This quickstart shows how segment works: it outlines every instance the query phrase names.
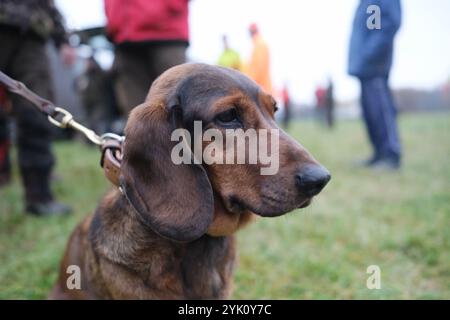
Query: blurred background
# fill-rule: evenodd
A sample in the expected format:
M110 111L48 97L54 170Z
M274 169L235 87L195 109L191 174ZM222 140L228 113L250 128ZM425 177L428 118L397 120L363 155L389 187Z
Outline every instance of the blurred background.
M450 287L450 120L450 1L407 0L402 2L402 24L395 39L393 62L389 82L399 115L399 131L403 146L402 168L393 172L370 171L353 165L354 159L371 153L361 116L359 80L348 75L348 60L353 21L359 0L330 1L248 0L244 1L192 0L189 4L189 45L186 52L186 61L218 64L224 49L223 36L227 36L227 43L239 56L243 69L252 58L254 48L248 26L256 25L270 53L270 75L273 94L279 102L278 120L290 134L300 141L334 175L331 182L310 208L275 219L262 219L239 233L240 259L233 298L256 299L311 299L332 298L381 299L450 299ZM58 264L70 232L80 219L95 208L98 201L109 187L98 165L99 153L74 132L56 131L60 140L54 146L57 162L53 188L57 197L72 206L74 214L68 217L35 218L24 215L18 166L12 165L12 183L0 188L0 299L44 298L57 276ZM66 65L51 40L47 45L55 103L72 111L76 118L101 133L112 131L121 133L127 117L118 105L112 74L115 47L105 34L106 17L103 0L54 0L69 30L68 42L75 52L74 63ZM369 290L366 286L368 265L380 265L382 286L380 290ZM12 164L18 158L16 148L11 147ZM11 123L12 141L16 139L16 126Z
M271 0L223 1L194 0L189 2L189 13L190 43L187 53L188 61L215 64L223 49L222 36L227 35L231 47L240 53L242 59L249 59L252 45L247 30L250 23L257 23L270 49L272 80L276 89L281 90L285 83L289 89L296 113L307 112L315 106L315 91L318 86L326 84L329 76L335 81L335 97L338 105L337 114L344 117L355 117L359 115L359 86L356 80L347 74L348 47L354 13L358 0L348 0L336 2L326 0L310 1ZM450 23L448 16L450 4L447 0L438 0L431 5L424 0L411 0L402 2L403 22L396 39L394 55L394 62L391 73L391 82L400 110L435 109L449 108L449 102L443 94L449 90L450 66L450 42L445 40L449 37ZM56 3L63 13L69 27L73 30L85 30L104 26L106 21L102 0L81 0L77 2L57 0ZM109 69L113 61L113 50L98 50L94 56L103 69ZM93 40L94 46L111 48L99 38ZM90 54L82 50L82 54Z

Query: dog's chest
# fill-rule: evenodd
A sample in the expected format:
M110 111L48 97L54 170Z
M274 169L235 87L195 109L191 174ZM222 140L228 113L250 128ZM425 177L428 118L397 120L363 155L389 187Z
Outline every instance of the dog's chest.
M233 237L226 237L216 238L205 236L191 243L173 247L166 252L165 257L152 257L164 263L155 263L155 259L148 270L146 278L146 282L149 288L159 287L160 298L169 298L164 294L171 292L170 298L185 299L222 299L228 297L235 261L235 249Z
M181 266L183 278L183 284L185 293L188 298L226 298L228 294L235 262L234 237L211 237L207 236L187 246L184 256L183 255Z

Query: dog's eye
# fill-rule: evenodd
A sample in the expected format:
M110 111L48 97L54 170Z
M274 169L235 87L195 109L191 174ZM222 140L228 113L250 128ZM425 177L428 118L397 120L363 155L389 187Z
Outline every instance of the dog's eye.
M276 103L273 105L274 114L275 113L279 110L279 109Z
M230 127L239 126L241 125L236 109L233 108L223 112L217 115L215 118L216 123L217 123L222 126Z

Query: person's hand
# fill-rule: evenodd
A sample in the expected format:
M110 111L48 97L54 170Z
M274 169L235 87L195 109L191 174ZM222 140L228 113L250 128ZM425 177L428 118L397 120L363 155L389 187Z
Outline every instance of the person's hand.
M63 44L60 48L60 55L63 62L66 66L71 66L73 65L75 61L77 56L75 48L67 44Z

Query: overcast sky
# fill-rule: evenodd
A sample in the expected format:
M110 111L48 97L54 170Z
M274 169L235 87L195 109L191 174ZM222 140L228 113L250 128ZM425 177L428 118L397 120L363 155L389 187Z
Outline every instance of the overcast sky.
M257 22L271 50L271 66L274 83L278 87L287 82L293 97L300 102L309 103L313 101L315 86L326 79L328 73L335 81L336 94L339 100L353 99L358 95L359 89L356 81L346 74L348 45L354 11L358 3L356 0L190 0L190 46L188 54L190 60L211 63L215 63L222 49L221 34L227 34L232 47L239 51L244 59L248 58L252 46L246 29L251 22ZM450 0L402 0L403 24L397 38L394 64L391 80L393 87L434 88L450 78ZM75 29L103 25L105 21L102 0L56 0L57 5L62 11L70 27Z

